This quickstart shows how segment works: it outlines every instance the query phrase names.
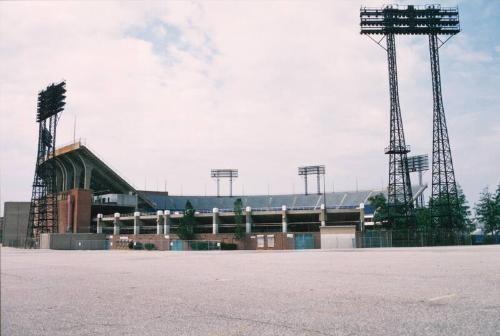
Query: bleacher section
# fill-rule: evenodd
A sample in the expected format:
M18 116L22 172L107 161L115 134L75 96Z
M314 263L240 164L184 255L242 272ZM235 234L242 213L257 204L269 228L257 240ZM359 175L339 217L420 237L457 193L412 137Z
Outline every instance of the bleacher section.
M359 207L360 203L366 203L368 198L381 192L380 190L363 190L365 191L343 192L334 192L326 193L326 202L324 202L324 196L315 194L305 195L260 195L238 196L231 197L227 196L173 196L163 192L137 191L141 196L147 199L158 209L167 209L173 211L180 211L184 210L186 202L189 200L197 211L204 212L212 212L212 208L217 208L221 211L233 211L234 203L237 198L241 198L244 208L249 205L254 211L265 210L278 210L285 204L289 210L319 209L322 203L325 203L327 208L331 209L340 208L355 208Z

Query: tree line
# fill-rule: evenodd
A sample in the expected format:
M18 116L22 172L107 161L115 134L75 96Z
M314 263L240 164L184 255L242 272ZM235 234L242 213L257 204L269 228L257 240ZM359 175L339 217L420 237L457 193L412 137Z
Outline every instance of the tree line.
M500 231L500 183L494 193L490 192L486 187L481 193L478 202L474 205L475 215L475 222L472 220L471 209L461 188L458 186L457 190L458 194L458 206L451 209L442 206L445 200L441 198L430 198L427 206L415 209L415 228L418 230L446 230L465 231L470 232L475 229L478 223L484 229L485 234L493 234ZM407 223L401 220L396 219L391 224L388 220L389 216L389 208L385 195L381 193L368 198L368 204L375 209L373 221L377 223L382 223L383 228L392 229L408 229ZM440 211L450 211L453 219L450 227L450 222L440 221L438 215L438 220L434 222L431 221L431 211L435 211L439 214Z
M182 240L193 240L195 237L195 227L196 225L195 210L191 202L188 200L186 203L185 208L183 213L184 215L181 220L178 227L177 232L178 237ZM245 230L243 226L243 204L241 198L237 198L234 202L233 207L235 208L233 209L235 216L235 239L240 240L244 238Z

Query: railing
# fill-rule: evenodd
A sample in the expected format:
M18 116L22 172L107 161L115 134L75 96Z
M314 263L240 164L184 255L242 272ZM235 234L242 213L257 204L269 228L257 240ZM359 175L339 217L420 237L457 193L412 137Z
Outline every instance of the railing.
M389 146L384 149L385 154L400 153L409 153L411 150L410 145L397 145L393 146Z
M440 230L432 230L367 230L366 231L357 233L357 246L360 247L370 248L377 247L412 247L435 246L462 245L469 245L473 244L471 235L467 232Z
M252 208L252 212L278 211L282 211L282 207L262 207L258 208ZM303 210L318 210L321 208L317 206L303 206L299 207L286 208L288 210L292 211ZM330 206L326 206L326 209L356 209L360 206L355 205L349 206L337 206L334 205ZM194 214L212 214L214 211L205 209L203 210L196 210ZM155 212L141 212L140 216L155 216L158 214ZM234 209L219 209L219 213L230 213L234 212ZM171 215L183 215L183 210L172 210ZM134 217L134 213L127 213L123 214L120 214L120 218L127 217ZM109 215L103 215L103 218L114 218L114 213Z

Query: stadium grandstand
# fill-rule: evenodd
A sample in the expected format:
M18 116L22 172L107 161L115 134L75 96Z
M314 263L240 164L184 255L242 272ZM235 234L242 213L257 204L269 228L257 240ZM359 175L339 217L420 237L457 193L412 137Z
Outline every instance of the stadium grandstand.
M386 192L379 190L370 190L339 192L329 192L322 194L308 194L227 196L184 196L171 195L167 192L137 190L84 144L79 141L59 148L55 151L55 155L45 162L56 167L56 189L58 193L58 232L77 234L107 234L119 246L118 237L123 240L160 239L169 240L176 239L176 231L182 220L187 201L191 203L195 211L195 233L202 239L237 243L239 248L254 248L263 247L287 248L287 243L274 243L275 235L283 241L291 237L308 234L313 246L320 247L320 233L322 229L351 227L353 232L363 230L365 226L374 225L372 221L374 209L365 204L371 196ZM236 241L235 236L236 224L234 204L237 198L241 199L245 238ZM257 242L263 234L273 240L271 244ZM426 187L417 187L415 195L419 195Z

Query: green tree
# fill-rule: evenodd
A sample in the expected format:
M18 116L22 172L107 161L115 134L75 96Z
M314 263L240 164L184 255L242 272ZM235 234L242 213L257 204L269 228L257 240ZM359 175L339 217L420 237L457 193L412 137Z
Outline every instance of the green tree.
M499 185L498 184L497 189L495 195L495 216L496 226L496 230L500 230L500 182Z
M438 196L429 200L429 207L433 215L438 219L434 222L430 223L430 225L433 229L454 230L462 230L469 229L472 223L470 217L470 209L464 193L460 186L457 186L458 203L455 207L453 204L450 205L446 196Z
M472 224L470 207L461 187L458 184L457 188L458 198L458 210L457 214L459 229L466 229L469 231L473 231Z
M388 218L388 210L387 201L384 195L385 194L380 193L379 194L372 196L368 199L368 204L374 208L375 208L374 216L373 219L374 223L386 223Z
M430 208L425 206L420 208L415 209L416 221L416 225L418 230L426 231L431 228L430 213Z
M243 206L241 198L237 198L234 203L235 225L235 239L240 240L244 237L243 218L243 212L242 210Z
M497 209L496 195L492 195L486 187L481 193L479 200L475 207L476 217L479 223L482 224L486 233L492 233L498 228L497 215L498 210Z
M194 228L196 224L195 214L195 210L190 201L188 199L185 206L184 215L180 222L177 232L177 234L181 240L192 240L194 237Z

